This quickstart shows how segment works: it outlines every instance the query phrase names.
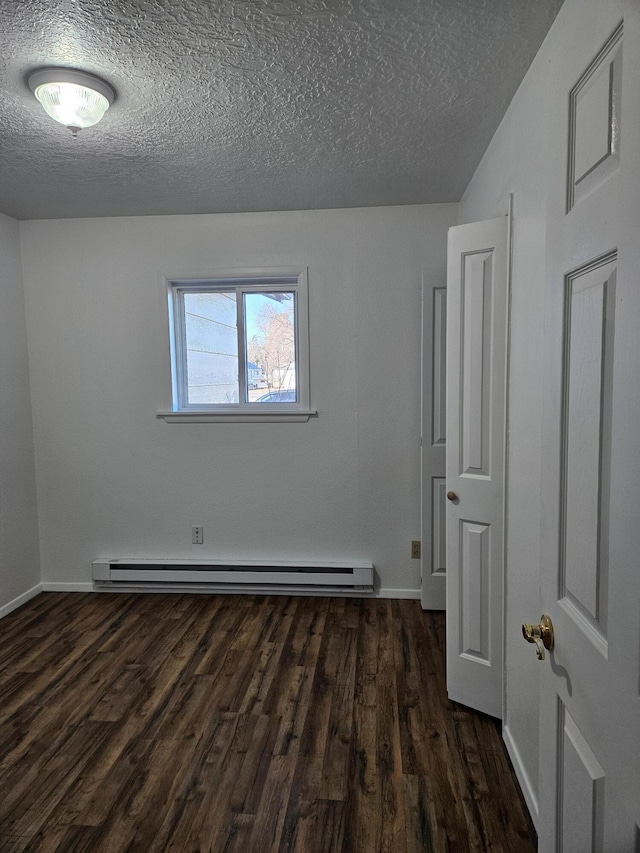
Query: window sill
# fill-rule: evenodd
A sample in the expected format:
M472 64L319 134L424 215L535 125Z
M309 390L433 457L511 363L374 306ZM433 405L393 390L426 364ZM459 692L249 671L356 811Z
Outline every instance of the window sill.
M224 412L192 411L161 411L156 414L157 418L169 423L265 423L288 422L306 422L313 417L317 417L317 410L300 410L294 411L249 412L228 411Z

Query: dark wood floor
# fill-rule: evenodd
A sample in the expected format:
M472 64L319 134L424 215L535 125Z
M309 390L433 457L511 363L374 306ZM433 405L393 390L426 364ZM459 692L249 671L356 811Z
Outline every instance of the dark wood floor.
M66 594L45 593L0 621L0 852L77 853L96 850L106 853L232 853L366 853L432 851L500 851L534 853L535 839L494 721L448 701L445 693L443 615L422 612L416 601L224 596Z

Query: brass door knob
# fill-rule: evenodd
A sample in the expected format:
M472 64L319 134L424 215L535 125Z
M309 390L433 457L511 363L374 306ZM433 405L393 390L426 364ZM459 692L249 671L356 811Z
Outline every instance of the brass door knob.
M453 491L448 491L446 495L447 499L450 501L454 501L458 498L457 494Z
M546 615L542 615L539 625L523 624L522 627L523 636L527 641L536 645L536 655L539 660L545 660L545 653L544 649L551 650L554 644L554 629L550 617Z

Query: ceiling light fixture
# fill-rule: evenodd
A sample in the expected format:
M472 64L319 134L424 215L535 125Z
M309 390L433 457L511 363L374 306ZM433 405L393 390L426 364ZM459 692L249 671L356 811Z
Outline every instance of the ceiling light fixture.
M67 68L46 68L34 72L28 76L28 85L47 113L55 120L68 127L75 139L79 130L93 125L100 121L106 111L115 99L115 91L107 82L91 74Z

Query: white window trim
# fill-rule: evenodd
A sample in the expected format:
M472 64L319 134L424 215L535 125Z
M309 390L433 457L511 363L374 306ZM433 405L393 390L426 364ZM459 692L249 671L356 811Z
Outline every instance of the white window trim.
M206 275L164 276L167 297L171 370L171 408L158 411L156 417L170 423L261 422L305 422L318 413L310 408L309 387L308 281L307 269L271 268L267 269L248 269L218 270ZM221 290L241 289L248 285L252 292L271 292L276 288L295 292L296 319L295 323L297 363L296 368L296 384L298 401L294 403L267 403L243 402L227 405L189 404L182 403L186 397L184 343L182 336L182 294L199 290L210 290L217 287ZM244 313L243 300L237 300L238 338L244 342ZM241 388L245 385L246 362L242 345L239 349L239 383Z

